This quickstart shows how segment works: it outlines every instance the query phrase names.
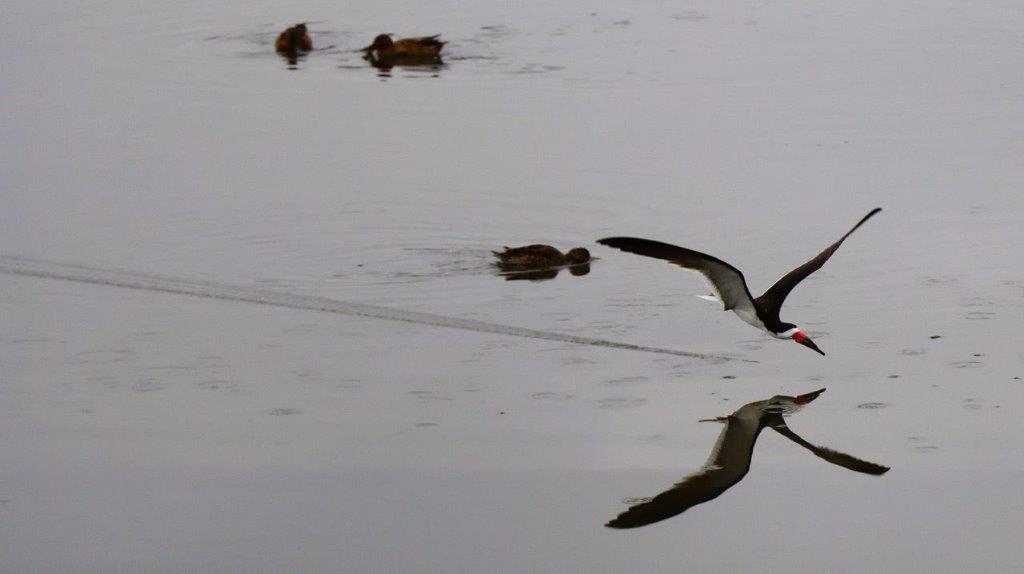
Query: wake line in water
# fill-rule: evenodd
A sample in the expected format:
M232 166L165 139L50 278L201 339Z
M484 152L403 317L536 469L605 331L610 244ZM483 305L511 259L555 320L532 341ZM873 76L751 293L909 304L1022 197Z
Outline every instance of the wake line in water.
M347 302L321 297L299 295L240 286L235 286L120 270L42 261L11 256L0 256L0 272L11 274L194 296L356 316L497 334L555 341L584 345L681 356L716 361L740 360L747 362L757 362L732 357L658 348L511 326L367 304Z

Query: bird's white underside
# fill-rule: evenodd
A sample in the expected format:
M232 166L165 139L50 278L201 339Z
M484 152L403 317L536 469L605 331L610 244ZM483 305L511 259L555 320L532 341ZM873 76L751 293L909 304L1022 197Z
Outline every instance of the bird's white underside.
M701 270L691 269L703 278L715 295L697 295L702 299L720 302L723 306L723 310L731 310L745 322L759 329L771 333L757 315L753 302L749 297L742 278L730 269L725 268L707 273ZM722 290L712 277L716 274L723 286ZM726 301L733 301L732 309L727 309Z

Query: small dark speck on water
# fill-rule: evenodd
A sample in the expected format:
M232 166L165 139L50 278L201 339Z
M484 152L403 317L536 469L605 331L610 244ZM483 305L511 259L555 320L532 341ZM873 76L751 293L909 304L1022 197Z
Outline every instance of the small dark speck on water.
M980 353L976 353L972 355L975 357L981 357L984 355Z
M933 339L937 339L941 338L941 335L933 335L928 338L935 340Z
M888 378L893 379L898 379L899 377L899 375L897 374L892 374L888 376Z
M726 375L721 378L725 379L730 380L736 379L736 377L732 375Z
M504 411L500 411L499 414L502 415L506 414L506 412Z

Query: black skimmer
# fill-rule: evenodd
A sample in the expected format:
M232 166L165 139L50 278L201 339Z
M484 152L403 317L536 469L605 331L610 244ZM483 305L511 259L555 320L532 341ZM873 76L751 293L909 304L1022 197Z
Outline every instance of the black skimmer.
M753 451L757 438L763 428L769 427L826 461L853 471L873 475L881 475L888 471L889 467L862 460L847 454L811 444L795 433L786 424L783 417L798 411L801 407L817 398L825 389L794 397L779 396L745 405L730 415L706 420L726 423L709 458L702 469L685 477L671 488L647 501L633 506L605 525L611 528L624 529L648 525L677 515L694 506L714 499L742 480L749 470Z
M652 240L630 237L613 237L597 240L602 244L628 252L665 260L681 267L698 272L707 279L725 310L732 310L744 321L780 339L791 339L819 353L825 355L806 334L794 324L781 321L780 310L785 299L792 289L808 276L822 267L841 245L845 239L882 208L875 208L866 215L847 233L812 259L786 274L762 295L756 299L751 295L742 272L728 263L709 255L673 245Z

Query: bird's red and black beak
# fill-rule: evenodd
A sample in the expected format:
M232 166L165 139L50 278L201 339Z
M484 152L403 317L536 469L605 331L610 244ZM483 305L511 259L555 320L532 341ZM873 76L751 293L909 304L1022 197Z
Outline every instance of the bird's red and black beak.
M795 396L794 402L798 405L803 405L809 403L815 399L826 390L825 388L809 393L801 395Z
M826 354L821 350L820 350L814 342L803 332L798 330L794 333L792 337L794 341L807 347L824 356Z

